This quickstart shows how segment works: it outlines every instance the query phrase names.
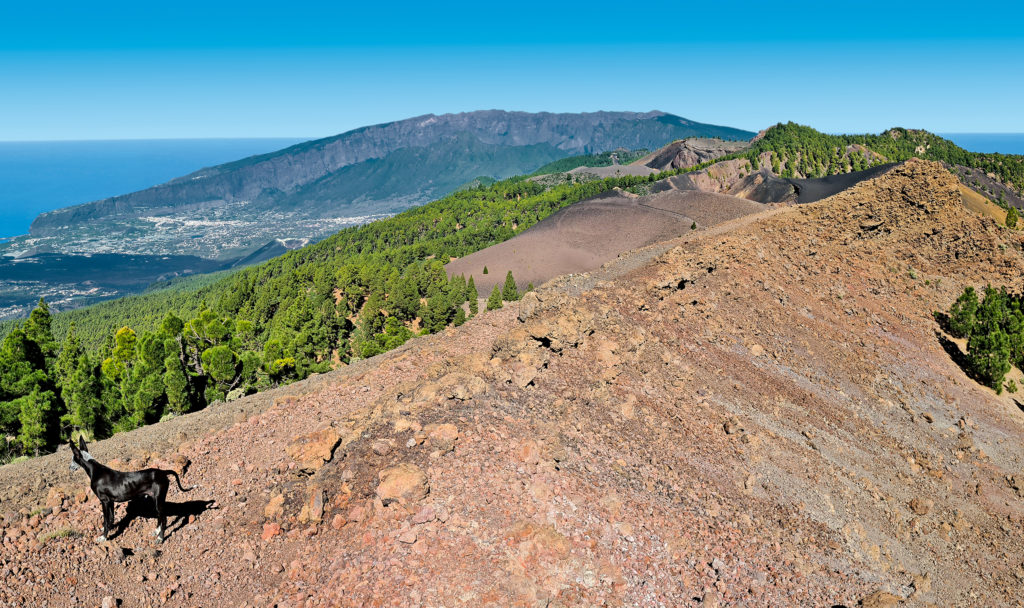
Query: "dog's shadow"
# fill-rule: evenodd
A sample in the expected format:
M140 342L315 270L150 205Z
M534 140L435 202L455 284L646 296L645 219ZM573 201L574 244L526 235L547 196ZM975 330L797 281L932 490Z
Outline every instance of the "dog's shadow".
M198 516L206 511L218 508L213 500L194 500L182 502L165 502L164 509L167 524L164 533L165 540L187 524L191 516ZM127 503L125 515L117 525L116 530L112 537L119 536L136 519L140 518L152 520L155 526L157 515L153 501L145 497L139 497Z

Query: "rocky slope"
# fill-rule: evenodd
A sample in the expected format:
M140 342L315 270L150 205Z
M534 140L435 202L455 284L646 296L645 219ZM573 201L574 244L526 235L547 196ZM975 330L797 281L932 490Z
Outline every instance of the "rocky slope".
M265 406L248 399L221 407L238 418L176 436L204 412L97 443L95 457L189 468L185 480L200 487L186 496L171 490L177 515L164 545L151 546L152 520L131 517L122 535L96 545L99 508L81 475L67 473L68 451L0 469L3 552L0 556L0 605L112 605L387 606L1013 606L1023 602L1024 417L1011 395L997 396L967 378L941 346L931 311L947 307L964 284L1005 283L1020 289L1024 258L1021 237L963 209L955 179L937 164L912 161L824 201L751 215L622 257L592 274L556 279L519 303L367 362L283 390Z
M726 190L731 195L763 203L806 203L813 202L829 197L854 186L859 182L876 177L890 170L894 163L877 166L864 170L832 175L820 178L783 178L775 176L772 172L764 168L741 177ZM695 181L700 181L700 175Z
M675 141L649 155L634 162L633 165L643 166L662 171L691 167L732 153L741 151L749 147L749 141L728 141L720 139L706 138L687 138L689 139Z

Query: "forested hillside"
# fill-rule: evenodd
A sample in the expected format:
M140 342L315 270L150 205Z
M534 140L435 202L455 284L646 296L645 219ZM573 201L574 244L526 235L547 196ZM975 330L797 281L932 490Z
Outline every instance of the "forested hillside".
M235 397L305 377L357 357L367 357L397 347L417 333L433 333L478 313L478 296L472 278L448 277L443 266L447 261L504 241L563 207L615 187L627 187L660 178L624 177L551 188L518 178L463 191L388 219L341 231L323 241L213 281L190 280L162 290L52 317L43 301L26 322L9 327L0 352L0 433L17 439L2 447L8 456L49 450L76 428L96 438L204 407L215 400ZM509 276L503 291L492 293L488 308L519 297L519 288Z
M626 165L646 155L649 151L645 149L641 149L629 151L621 149L616 151L574 156L553 161L539 168L532 173L533 176L567 172L580 167L598 167L611 166L615 164Z
M747 158L755 171L763 164L782 177L798 177L813 178L859 170L889 162L900 162L914 157L977 169L995 175L998 180L1020 194L1024 185L1024 156L993 153L977 153L966 151L947 140L926 131L894 128L877 135L829 135L791 122L771 127L745 151L728 156L718 160Z

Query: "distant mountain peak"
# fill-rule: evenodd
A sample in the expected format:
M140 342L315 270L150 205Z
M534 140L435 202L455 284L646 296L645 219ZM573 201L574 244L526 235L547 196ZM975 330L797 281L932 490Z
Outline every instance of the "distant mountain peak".
M30 227L32 236L49 240L56 250L81 250L89 247L86 235L100 224L114 246L137 252L141 242L153 253L179 253L187 241L189 253L212 257L236 255L275 238L319 238L333 231L331 225L297 228L297 219L353 217L392 213L437 198L482 175L501 178L528 173L542 165L564 157L618 149L656 149L673 140L691 136L714 136L730 139L749 139L753 133L721 126L703 124L657 110L644 112L606 111L579 113L526 112L493 109L468 112L424 115L354 129L340 134L301 143L280 150L206 168L147 189L39 215ZM197 215L209 222L188 233L161 232L137 219L145 216L174 217L193 222Z

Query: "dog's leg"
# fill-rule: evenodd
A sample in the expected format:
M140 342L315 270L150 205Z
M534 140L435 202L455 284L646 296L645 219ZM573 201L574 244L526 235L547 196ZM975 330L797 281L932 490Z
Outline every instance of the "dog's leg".
M166 525L165 508L166 496L169 484L168 480L165 479L157 482L153 496L158 523L155 533L157 543L162 543L164 539L163 533Z
M110 532L113 525L114 511L114 504L112 500L106 499L101 499L101 503L103 516L103 530L101 535L95 539L98 542L105 542Z

